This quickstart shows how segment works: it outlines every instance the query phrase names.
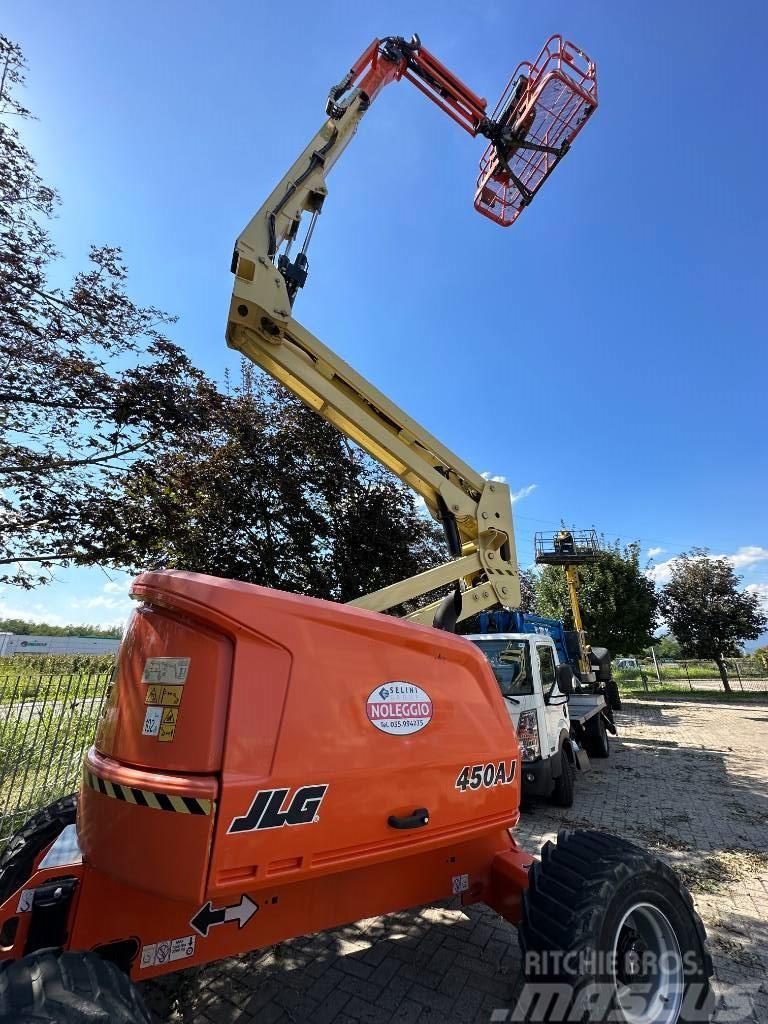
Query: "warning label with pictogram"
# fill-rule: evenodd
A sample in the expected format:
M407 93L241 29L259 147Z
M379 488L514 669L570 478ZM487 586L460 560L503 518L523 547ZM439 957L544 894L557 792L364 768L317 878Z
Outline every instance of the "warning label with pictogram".
M174 684L183 685L187 679L190 662L190 658L153 657L146 660L142 676L142 682L152 684Z
M144 969L163 965L168 962L177 961L194 956L195 950L196 938L193 934L179 938L149 944L142 947L140 962L140 969Z
M142 736L157 736L161 723L162 707L153 706L147 708L143 725L142 732Z
M171 707L164 707L158 735L159 742L169 742L173 740L179 711L175 708Z
M184 690L183 685L162 686L164 685L150 685L147 690L145 698L145 704L149 704L174 707L178 707L181 702Z

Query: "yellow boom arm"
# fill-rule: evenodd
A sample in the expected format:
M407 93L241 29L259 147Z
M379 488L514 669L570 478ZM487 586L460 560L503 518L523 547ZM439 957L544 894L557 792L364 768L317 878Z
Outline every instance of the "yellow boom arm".
M373 386L292 317L292 302L307 273L306 246L327 193L326 175L352 137L376 90L398 75L398 66L379 52L372 57L376 76L367 75L368 90L353 88L340 103L347 81L332 91L328 119L239 237L232 262L235 281L227 328L227 343L249 358L418 493L433 516L443 523L454 560L350 603L382 612L462 580L465 587L459 619L498 603L513 607L519 604L520 590L509 488L501 482L487 481ZM288 256L304 211L313 216L302 250L292 264ZM439 601L411 613L408 618L432 625Z

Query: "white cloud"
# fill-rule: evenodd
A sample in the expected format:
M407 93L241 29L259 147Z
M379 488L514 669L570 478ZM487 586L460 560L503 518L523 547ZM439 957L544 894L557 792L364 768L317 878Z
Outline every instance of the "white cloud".
M109 610L119 610L131 607L132 601L126 596L119 597L101 594L94 597L71 601L71 607L79 609L97 609L101 608Z
M734 568L748 568L760 562L768 560L768 548L757 546L741 546L734 554L730 555L720 556L725 558L731 563Z
M527 497L537 488L537 484L533 483L523 487L517 492L511 493L511 500L513 504L518 501Z
M54 625L67 625L66 621L61 615L54 613L41 613L24 608L20 608L9 604L5 601L0 600L0 617L12 619L20 619L37 623L45 622ZM40 609L41 605L38 604L34 607Z
M127 594L131 584L131 579L129 578L121 581L117 580L111 580L105 583L103 587L103 591L108 594Z
M647 558L652 559L665 552L666 549L662 547L650 547L647 552Z
M715 559L724 559L730 563L735 570L748 569L761 562L768 561L768 549L758 546L741 546L733 554L715 554L708 556ZM677 559L672 557L665 561L661 562L647 570L646 576L658 585L664 585L671 579L672 569ZM653 557L654 553L660 553L665 549L657 548L651 548L648 552L648 557ZM744 589L750 590L750 586Z
M664 585L671 579L672 569L677 559L671 558L663 562L657 564L646 571L646 576L658 585Z
M747 585L745 589L748 593L756 594L759 599L761 607L764 613L768 614L768 583L756 583Z
M535 483L524 486L517 492L511 492L510 497L512 503L527 497L539 486ZM481 476L488 481L503 483L507 483L507 478L502 475L491 476L489 471L481 472Z

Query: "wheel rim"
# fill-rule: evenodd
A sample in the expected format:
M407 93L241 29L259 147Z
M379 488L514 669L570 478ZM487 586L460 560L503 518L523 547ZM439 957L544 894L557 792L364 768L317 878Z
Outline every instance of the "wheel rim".
M665 915L658 907L648 903L637 903L630 907L624 915L616 931L613 947L612 970L616 1001L627 1024L674 1024L678 1021L684 993L684 971L680 948L674 929Z

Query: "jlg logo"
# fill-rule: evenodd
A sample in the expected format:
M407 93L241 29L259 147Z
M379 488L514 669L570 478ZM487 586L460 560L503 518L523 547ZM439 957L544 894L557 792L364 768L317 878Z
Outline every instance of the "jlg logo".
M234 818L228 830L228 834L278 828L287 825L293 826L311 823L317 820L317 814L328 787L327 785L311 785L299 788L286 807L284 806L290 790L286 788L259 791L254 798L248 813L244 816Z

